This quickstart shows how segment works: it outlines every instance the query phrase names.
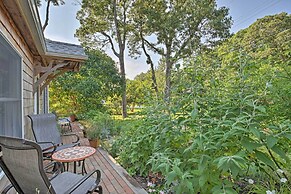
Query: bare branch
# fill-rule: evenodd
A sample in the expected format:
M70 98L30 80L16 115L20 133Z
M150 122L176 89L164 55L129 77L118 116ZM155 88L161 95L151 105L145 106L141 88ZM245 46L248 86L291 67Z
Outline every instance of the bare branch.
M154 46L154 45L144 38L143 39L149 47L159 54L163 56L165 56L165 53L161 52L163 51L159 49Z
M45 22L42 28L43 33L48 25L49 17L49 12L51 0L48 0L47 2L46 13L46 17Z
M115 49L112 39L107 33L103 32L101 32L101 34L108 38L109 42L110 42L111 48L114 54L119 58L119 54L120 55Z

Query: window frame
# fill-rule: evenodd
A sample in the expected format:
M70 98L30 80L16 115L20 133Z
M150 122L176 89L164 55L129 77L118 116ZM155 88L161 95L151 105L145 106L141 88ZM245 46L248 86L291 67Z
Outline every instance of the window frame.
M16 54L18 55L20 59L20 64L19 62L20 68L20 83L19 81L20 87L20 97L19 95L20 103L20 117L21 133L21 138L24 138L25 131L24 130L24 121L23 117L24 113L23 106L24 108L23 99L23 58L19 51L18 51L12 43L1 30L0 32L0 36L10 47L15 53ZM4 172L2 171L0 171L0 181L4 175Z

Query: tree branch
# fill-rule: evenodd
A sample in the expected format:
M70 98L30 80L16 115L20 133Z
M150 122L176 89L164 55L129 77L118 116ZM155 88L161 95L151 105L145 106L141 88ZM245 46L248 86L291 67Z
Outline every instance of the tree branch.
M43 33L45 29L48 25L49 17L49 11L51 0L48 0L47 2L46 13L46 17L45 22L42 28Z
M147 58L147 63L150 64L152 76L153 87L156 93L156 97L158 98L158 90L156 78L155 73L154 65L150 55L148 53L145 47L145 45L144 38L142 32L143 34L143 30L141 28L140 31L140 36L142 44L142 48Z
M164 53L159 49L154 46L154 45L144 38L143 39L149 47L153 49L154 51L163 56L165 56L165 53Z
M119 54L115 49L112 39L107 33L103 32L101 32L101 34L108 38L109 42L110 42L111 48L114 54L119 58Z

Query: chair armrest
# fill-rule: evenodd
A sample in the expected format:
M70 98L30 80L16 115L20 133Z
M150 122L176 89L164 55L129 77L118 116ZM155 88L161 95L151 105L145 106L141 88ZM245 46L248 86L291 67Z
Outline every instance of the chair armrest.
M101 175L101 174L100 170L96 170L94 171L93 171L82 178L77 184L72 187L67 191L66 190L65 194L69 193L67 194L74 192L78 187L82 185L82 183L83 183L95 173L97 174L95 182L95 186L96 187L92 188L92 192L93 191L97 188L99 183L100 183ZM101 191L102 189L100 185Z
M53 149L52 152L53 153L56 149L58 145L52 142L37 142L37 144L50 144L52 145L44 149L42 149L42 151L46 151L52 149Z
M50 163L43 169L47 170L49 167L50 169L53 164L53 168L57 170L52 172L54 172L50 178L48 179L51 181L53 179L62 172L63 168L63 164L59 162L57 162L55 161Z
M8 185L7 185L1 193L3 194L7 194L5 193L9 192L10 189L14 187L12 186L14 185L10 184Z
M79 141L80 139L78 135L74 133L67 133L62 135L63 136L75 136L76 137L76 141L71 142L74 143L80 142Z

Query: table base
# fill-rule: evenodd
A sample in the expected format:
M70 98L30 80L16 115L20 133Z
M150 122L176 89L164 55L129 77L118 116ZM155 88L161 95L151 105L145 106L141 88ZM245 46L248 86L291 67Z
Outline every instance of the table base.
M81 172L83 176L85 172L86 175L87 173L85 166L85 159L80 161L74 161L73 164L74 162L73 167L73 172L76 173L77 171L77 162L79 163L78 165L81 166ZM69 170L69 166L71 162L64 162L62 163L63 165L63 171L67 171Z

